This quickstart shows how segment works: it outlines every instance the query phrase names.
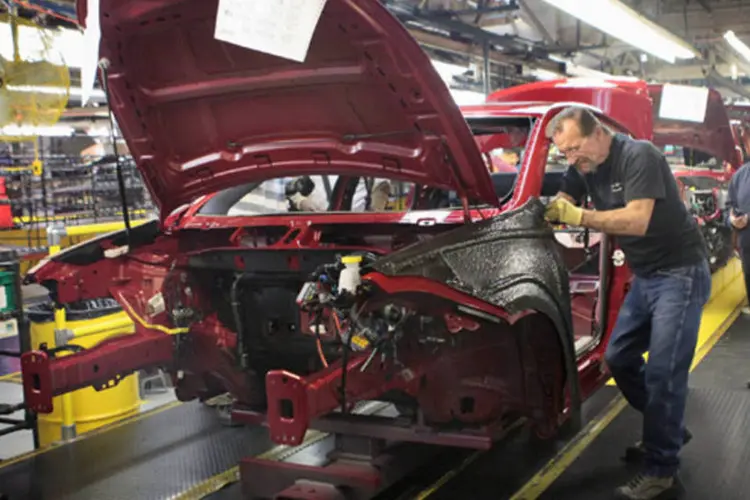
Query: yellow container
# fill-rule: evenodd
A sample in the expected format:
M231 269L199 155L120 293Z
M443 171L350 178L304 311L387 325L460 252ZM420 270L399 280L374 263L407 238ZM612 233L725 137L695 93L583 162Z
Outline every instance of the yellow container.
M74 391L71 396L74 418L78 435L134 415L139 412L141 404L137 373L123 378L117 386L99 392L90 387ZM76 329L82 332L87 331L79 338L74 338L68 343L89 348L112 336L134 332L134 325L127 315L113 299L99 299L69 306L66 310L66 327L76 333ZM39 348L39 344L46 343L50 347L55 346L55 334L54 312L51 303L29 308L26 312L31 323L30 330L32 348ZM61 396L53 398L53 412L49 414L39 414L37 423L40 446L44 447L61 439L62 414L61 409ZM100 332L89 333L100 325L104 330ZM60 357L69 354L60 352Z

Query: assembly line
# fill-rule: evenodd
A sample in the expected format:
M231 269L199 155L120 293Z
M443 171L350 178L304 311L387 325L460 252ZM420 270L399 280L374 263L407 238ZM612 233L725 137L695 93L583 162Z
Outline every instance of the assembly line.
M469 2L341 0L285 0L271 9L261 1L199 0L6 0L0 6L13 51L0 53L0 219L0 500L233 499L321 500L494 499L743 499L750 492L745 446L750 395L750 132L750 92L744 72L742 31L725 19L727 5L682 6L685 22L700 25L704 9L725 37L674 34L669 0L633 6L618 0L586 7L558 0ZM78 47L76 63L51 53L63 43ZM703 77L659 78L688 68L693 59ZM29 36L37 36L42 60L31 54ZM551 33L577 48L560 50ZM605 41L583 48L600 31ZM649 33L636 40L633 25ZM624 44L621 58L609 53Z

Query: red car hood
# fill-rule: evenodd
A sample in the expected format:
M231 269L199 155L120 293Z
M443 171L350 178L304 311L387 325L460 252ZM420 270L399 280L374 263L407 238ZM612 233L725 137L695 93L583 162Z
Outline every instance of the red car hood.
M725 105L721 94L713 89L709 90L705 119L703 123L696 123L673 120L660 119L658 115L662 92L665 87L661 84L650 84L648 90L653 101L654 117L654 143L660 146L671 145L692 148L709 154L737 169L743 164L742 154L731 126Z
M299 63L215 40L214 35L218 0L100 0L101 56L109 60L108 80L112 105L118 124L163 216L200 195L247 182L306 173L352 173L395 178L452 189L475 200L498 205L489 175L469 129L448 90L428 58L404 27L376 0L328 0L312 40L305 63ZM83 25L86 15L86 0L78 0L78 19Z

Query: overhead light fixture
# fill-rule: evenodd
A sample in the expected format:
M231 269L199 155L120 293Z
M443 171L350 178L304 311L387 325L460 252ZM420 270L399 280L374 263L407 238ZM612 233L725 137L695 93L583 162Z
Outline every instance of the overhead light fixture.
M52 95L67 95L70 97L76 97L80 99L82 96L82 89L75 87L67 88L55 86L14 85L7 85L6 89L11 92L28 93L34 93ZM100 89L94 89L91 93L92 98L104 99L105 95L104 91Z
M698 56L697 50L665 29L647 19L618 0L543 0L547 3L563 11L585 23L621 41L668 62L673 63L678 59L690 59Z
M454 100L457 105L460 106L482 104L486 102L486 97L484 93L467 90L459 89L453 89L449 88L450 93Z
M724 34L724 38L731 47L747 61L750 62L750 48L738 38L731 29Z
M524 76L536 78L538 80L546 81L553 80L562 79L566 78L567 75L544 69L530 67L523 64L521 74Z
M67 137L71 136L75 133L75 129L73 127L61 125L44 126L17 125L13 124L0 128L0 136L11 137L36 137L40 136L45 137Z
M566 74L576 77L599 78L612 78L611 74L603 72L574 63L572 60L554 55L549 55L548 58L556 62L563 63L566 65Z

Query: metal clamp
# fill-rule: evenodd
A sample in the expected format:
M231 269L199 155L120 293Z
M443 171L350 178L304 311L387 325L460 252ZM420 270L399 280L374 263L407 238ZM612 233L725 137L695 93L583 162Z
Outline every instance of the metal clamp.
M74 334L72 330L68 328L58 329L56 328L54 331L55 342L55 346L58 347L67 345L69 341L74 338Z

